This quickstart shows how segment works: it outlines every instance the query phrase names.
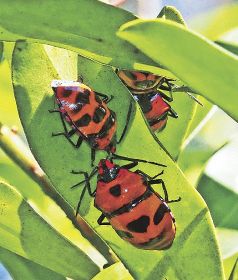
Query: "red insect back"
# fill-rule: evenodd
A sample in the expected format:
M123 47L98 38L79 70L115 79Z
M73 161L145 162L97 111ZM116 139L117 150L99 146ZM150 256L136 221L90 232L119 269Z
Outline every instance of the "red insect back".
M161 94L154 94L156 95L152 96L150 100L151 104L151 109L149 112L145 113L146 118L149 120L153 119L157 119L159 118L169 111L171 107L170 106L167 102L165 102L163 98L159 95Z
M105 213L110 213L120 208L129 203L145 192L146 188L144 184L143 178L138 174L132 172L125 169L121 168L118 173L115 179L109 182L104 182L100 180L97 182L97 186L95 200L95 206Z
M98 180L95 199L95 206L100 210L101 210L117 233L126 241L137 247L145 249L165 249L171 246L175 236L176 230L174 218L168 206L161 197L150 188L144 176L135 172L133 172L114 164L109 160L101 160L98 167Z
M171 246L176 234L176 229L173 217L168 207L155 193L151 192L149 197L143 200L135 207L131 209L131 211L122 214L111 218L110 223L113 227L124 240L129 242L133 245L140 248L152 250L160 249L166 249Z
M145 116L149 123L153 131L160 131L166 126L168 117L168 113L171 108L171 106L166 102L164 100L160 95L161 94L156 94L152 96L150 100L151 108L148 112L145 112Z

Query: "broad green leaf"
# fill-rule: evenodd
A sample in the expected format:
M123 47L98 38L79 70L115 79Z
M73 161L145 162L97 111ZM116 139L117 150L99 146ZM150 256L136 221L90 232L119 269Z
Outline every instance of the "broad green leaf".
M213 108L204 120L188 138L178 160L178 164L183 171L187 178L191 184L196 186L199 179L203 172L207 162L212 156L226 144L236 135L238 134L238 127L237 123L228 116L222 111L216 108ZM218 129L219 126L222 130Z
M174 163L160 147L148 130L137 106L133 114L126 137L121 145L117 147L117 154L160 162L166 164L163 177L171 199L181 196L182 202L171 205L177 224L177 235L172 248L167 251L146 251L137 249L120 239L111 227L98 226L96 220L100 213L93 205L92 197L85 196L80 212L117 254L135 279L162 279L166 277L170 279L224 279L222 268L213 226L207 207L196 191L187 182L181 172ZM70 174L71 169L89 170L89 149L87 143L83 143L79 150L74 149L63 137L51 138L51 132L63 130L58 115L49 115L48 110L52 108L54 103L53 93L50 87L51 80L58 77L54 65L58 65L57 60L61 60L60 55L49 60L42 46L18 43L15 49L13 59L13 79L16 99L21 119L30 145L35 156L59 192L72 206L76 207L82 188L70 190L70 186L80 181L82 177ZM82 74L86 83L97 91L110 95L114 95L114 99L109 103L109 107L116 112L118 123L118 136L124 127L129 102L132 100L129 93L118 79L115 73L110 68L80 57L78 65L78 74ZM140 164L139 168L151 175L158 173L162 169L146 164ZM97 156L101 158L106 156L102 151ZM64 64L65 69L71 62ZM70 77L61 76L62 79ZM95 181L91 181L94 187Z
M128 41L140 49L157 62L159 61L190 87L213 103L221 107L227 113L238 121L238 113L236 103L231 101L236 99L238 83L237 77L238 73L238 58L205 38L193 32L186 29L181 25L170 21L166 22L157 18L156 20L136 20L126 24L121 27L117 35Z
M0 237L1 235L0 246L21 256L37 263L60 274L73 278L88 279L97 273L99 269L87 255L80 252L78 248L69 241L65 239L54 229L41 218L13 187L2 182L0 185Z
M70 49L76 51L82 55L117 67L133 69L135 63L155 65L152 61L141 53L135 48L117 37L115 34L120 25L136 18L131 13L100 2L95 0L68 0L66 6L64 1L51 0L40 3L36 0L28 2L23 0L13 1L10 6L6 1L2 0L0 2L1 9L0 12L0 40L9 41L13 41L25 39L35 42L39 42Z
M162 18L164 19L173 21L181 24L186 26L186 24L181 14L175 7L171 6L164 6L158 16L158 18Z
M5 249L0 247L0 259L1 263L3 263L5 268L6 268L14 280L43 280L47 279L58 280L65 280L67 279L63 276L59 274L40 265L28 260L27 259L20 256Z
M121 263L116 263L105 269L95 276L92 280L103 280L107 279L122 280L132 280L134 279L129 273L127 270L124 270Z

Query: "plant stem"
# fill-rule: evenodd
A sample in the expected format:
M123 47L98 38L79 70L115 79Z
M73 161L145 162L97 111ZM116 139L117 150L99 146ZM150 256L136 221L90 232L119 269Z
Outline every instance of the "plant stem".
M71 220L75 227L79 229L83 236L89 240L103 255L107 260L109 265L118 262L119 260L109 247L102 241L94 231L87 223L83 218L78 215L76 218L74 209L65 201L55 189L46 175L40 167L34 158L29 149L18 134L16 128L11 129L5 125L0 124L0 147L21 169L37 183L41 186L42 190L56 202L66 214L69 219Z

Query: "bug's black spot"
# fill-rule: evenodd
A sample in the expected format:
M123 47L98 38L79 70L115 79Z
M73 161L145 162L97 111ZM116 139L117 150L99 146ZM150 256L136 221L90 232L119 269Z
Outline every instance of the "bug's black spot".
M88 125L90 123L91 119L90 115L86 114L85 115L80 118L80 119L75 122L75 125L79 127L83 127Z
M146 232L148 227L150 223L150 219L149 216L142 216L136 220L133 221L127 224L127 228L131 231L135 232L142 233Z
M97 108L94 113L93 120L95 123L100 123L102 121L106 114L106 111L104 107L102 106L101 106Z
M115 123L116 119L115 121L114 111L113 113L112 110L110 115L101 129L97 136L97 137L101 139L105 137L108 133L108 132Z
M78 92L77 96L76 97L75 103L89 104L89 101L90 91L86 89L84 92Z
M72 94L72 90L66 89L64 90L62 95L64 96L62 97L68 97Z
M166 204L162 203L158 208L154 215L153 221L155 225L158 225L162 220L165 214L165 213L170 211L168 207L167 208Z
M118 197L121 195L121 187L118 183L117 185L115 185L109 189L110 192L113 196Z
M81 111L81 110L83 106L83 104L77 104L77 107L74 108L73 111L75 114Z
M133 238L133 236L130 232L119 230L115 230L120 237L125 238Z
M143 113L147 113L152 109L152 105L150 100L147 95L143 94L139 94L141 95L136 95L136 96L138 100L139 105L140 105L143 112Z
M97 38L98 43L99 42L103 42L103 39L101 38Z

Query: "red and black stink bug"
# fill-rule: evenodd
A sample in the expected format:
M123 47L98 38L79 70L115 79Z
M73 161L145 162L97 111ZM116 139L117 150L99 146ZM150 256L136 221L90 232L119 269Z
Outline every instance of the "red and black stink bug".
M58 105L59 109L50 110L50 112L59 112L61 117L62 124L65 132L53 133L52 136L57 136L62 135L66 137L72 145L78 148L84 139L90 145L92 153L91 152L92 165L95 158L95 150L106 150L108 153L116 151L116 144L120 143L126 131L130 116L132 107L130 103L126 124L119 140L116 140L116 130L117 126L116 119L116 114L108 108L107 103L111 100L107 95L92 91L88 86L80 82L69 81L53 80L51 84L53 90L55 94L55 98ZM76 144L69 138L76 133L79 137ZM71 126L71 130L68 131L65 121Z
M140 71L135 71L123 70L115 69L118 76L133 95L135 99L139 104L147 120L153 131L160 131L164 129L167 123L168 117L169 116L173 118L178 118L177 114L171 107L168 103L173 101L173 92L184 92L198 103L202 105L193 95L188 92L190 90L188 87L182 86L178 87L173 83L175 80L162 76ZM164 93L168 93L168 95Z
M175 118L179 117L177 114L166 101L170 102L173 101L172 93L172 89L174 86L172 82L173 80L168 78L150 73L136 71L120 70L116 70L117 74L122 81L131 92L136 100L139 104L147 120L153 131L160 131L164 129L167 123L168 116ZM161 90L167 91L170 95L168 96Z
M169 116L175 118L179 117L178 116L177 114L171 107L164 99L161 94L157 92L152 92L154 93L148 93L143 95L139 94L138 95L134 94L135 99L139 104L150 126L153 131L162 131L165 127L167 123L168 117Z
M110 159L104 159L100 160L98 167L94 168L90 175L85 172L77 172L73 171L74 174L85 174L85 180L73 186L72 188L77 186L85 181L85 187L82 191L76 213L78 213L80 205L87 189L91 196L95 197L94 204L102 213L98 220L99 225L110 224L115 230L121 238L139 248L151 250L160 250L169 248L172 244L176 234L175 220L167 203L180 201L181 198L174 200L169 200L167 191L163 180L157 177L163 174L163 171L153 177L151 177L140 170L130 171L130 169L138 165L139 162L144 162L166 167L164 165L139 159L133 159L113 154ZM152 188L152 184L161 184L165 195L164 199L156 192ZM90 180L96 173L98 174L96 191L92 192L90 185ZM112 159L117 159L131 161L131 163L121 166L113 163ZM106 217L109 223L102 222Z

